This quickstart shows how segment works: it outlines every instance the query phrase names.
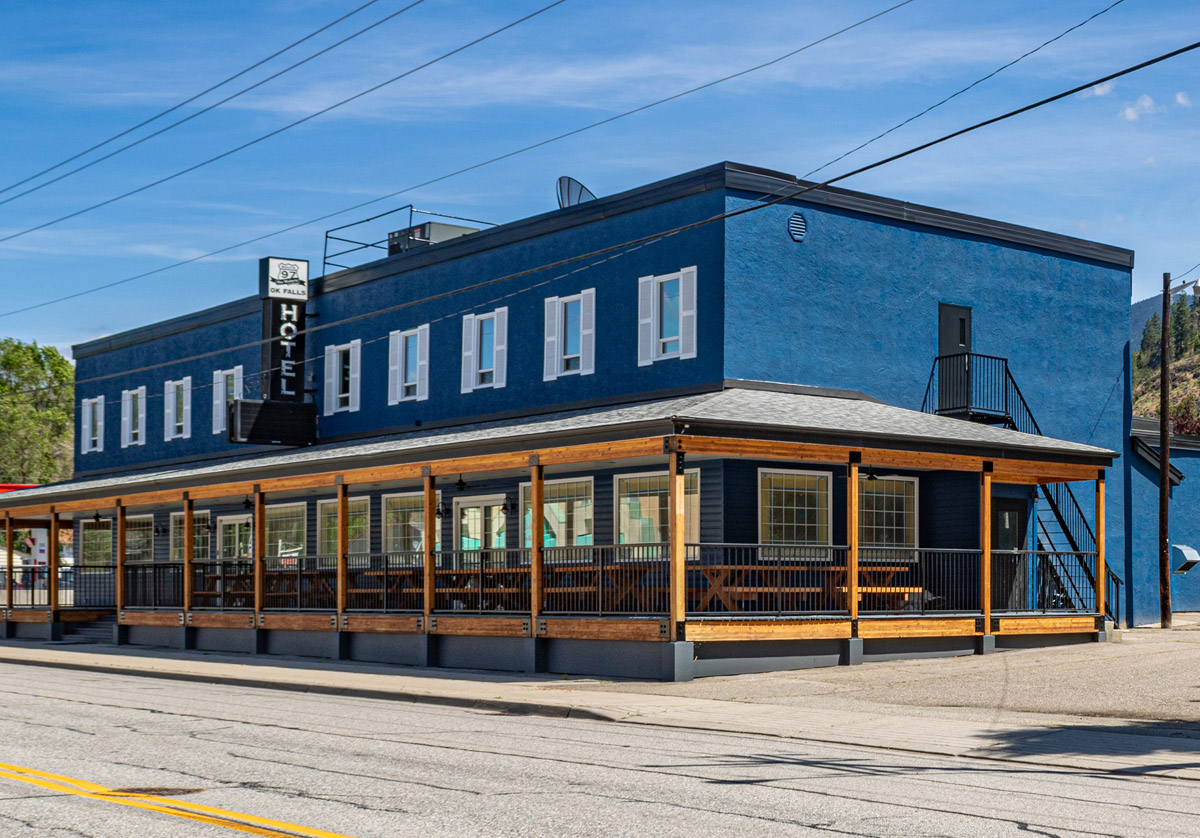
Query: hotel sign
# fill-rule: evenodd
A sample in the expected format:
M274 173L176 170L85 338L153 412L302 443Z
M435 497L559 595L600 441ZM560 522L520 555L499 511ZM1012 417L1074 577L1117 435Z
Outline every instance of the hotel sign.
M300 403L304 402L305 360L306 343L304 331L306 303L309 297L308 276L308 262L304 260L268 257L260 260L260 296L263 301L263 397L269 401Z

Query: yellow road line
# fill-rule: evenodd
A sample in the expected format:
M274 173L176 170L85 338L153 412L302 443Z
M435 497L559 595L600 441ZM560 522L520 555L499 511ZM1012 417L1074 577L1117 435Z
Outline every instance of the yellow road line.
M87 781L0 762L0 778L15 780L66 794L128 806L271 838L293 838L298 835L307 838L352 838L344 834L321 830L170 798L116 791L104 786Z

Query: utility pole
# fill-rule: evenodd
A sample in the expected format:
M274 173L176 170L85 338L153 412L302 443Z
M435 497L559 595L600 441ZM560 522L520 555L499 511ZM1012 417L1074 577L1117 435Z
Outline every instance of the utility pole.
M1162 324L1160 359L1160 436L1159 457L1160 461L1159 488L1159 575L1161 628L1170 629L1172 624L1169 529L1169 446L1170 442L1169 395L1169 380L1170 348L1169 341L1170 291L1170 273L1163 273Z

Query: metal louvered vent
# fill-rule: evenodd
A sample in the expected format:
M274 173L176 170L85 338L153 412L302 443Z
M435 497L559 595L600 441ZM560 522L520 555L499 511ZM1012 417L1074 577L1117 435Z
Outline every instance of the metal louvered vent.
M805 218L801 213L797 212L790 217L788 224L788 232L792 239L797 242L801 242L805 237L807 230L807 223Z

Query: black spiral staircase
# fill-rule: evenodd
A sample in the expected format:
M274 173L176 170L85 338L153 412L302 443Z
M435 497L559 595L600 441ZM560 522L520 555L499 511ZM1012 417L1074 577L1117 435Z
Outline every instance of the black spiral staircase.
M974 353L963 353L936 357L934 361L922 406L922 412L1000 426L1025 433L1043 435L1009 368L1007 359ZM1035 527L1038 551L1086 553L1095 553L1096 547L1095 534L1069 483L1039 485L1039 499L1045 501L1037 504ZM1106 617L1120 626L1121 579L1106 566ZM1080 574L1065 572L1057 574L1060 590L1075 604L1092 599L1091 591L1078 591L1074 581ZM1094 588L1094 572L1091 564L1078 555L1084 578Z

